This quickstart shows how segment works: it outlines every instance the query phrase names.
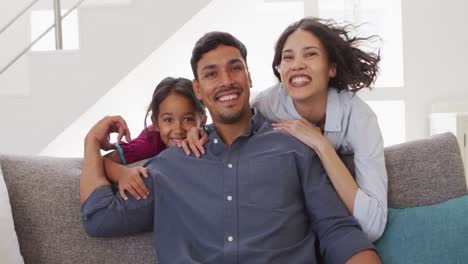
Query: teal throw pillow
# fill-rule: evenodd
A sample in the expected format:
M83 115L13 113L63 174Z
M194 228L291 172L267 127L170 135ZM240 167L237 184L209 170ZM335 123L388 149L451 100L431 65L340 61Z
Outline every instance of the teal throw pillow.
M452 199L442 203L426 206L399 209L389 208L387 224L386 229L383 235L376 243L379 254L384 264L391 264L395 263L402 264L408 263L409 264L451 263L456 264L468 263L468 195L458 198Z

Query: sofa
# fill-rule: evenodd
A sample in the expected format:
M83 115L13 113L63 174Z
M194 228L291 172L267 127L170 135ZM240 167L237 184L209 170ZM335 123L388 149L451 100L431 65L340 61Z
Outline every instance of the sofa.
M15 227L22 255L26 263L40 264L92 263L157 263L153 243L153 234L149 233L117 238L105 239L91 238L85 232L80 220L79 189L79 179L81 171L82 159L76 158L55 158L49 157L0 155L0 163L9 195ZM463 210L449 210L462 213L454 218L455 223L462 222L454 226L462 228L449 231L460 237L455 242L455 249L443 249L438 245L427 245L436 241L444 244L444 240L439 237L430 237L432 230L445 225L446 221L429 223L429 228L415 222L417 228L422 226L423 239L421 233L408 237L408 233L397 228L404 228L415 219L413 212L439 210L446 202L465 198L468 193L461 154L455 136L449 132L426 139L408 142L384 148L388 175L388 205L395 211L389 211L388 225L383 237L376 244L384 263L439 263L437 257L450 258L453 251L457 258L443 263L468 263L468 259L463 259L463 249L468 252L468 235L462 220L468 221L466 198L456 208L465 206ZM352 171L352 157L342 157ZM403 226L394 226L400 219L404 219ZM433 262L425 260L424 255L432 258ZM419 218L425 221L426 216L420 214ZM446 234L447 230L441 230L442 234Z

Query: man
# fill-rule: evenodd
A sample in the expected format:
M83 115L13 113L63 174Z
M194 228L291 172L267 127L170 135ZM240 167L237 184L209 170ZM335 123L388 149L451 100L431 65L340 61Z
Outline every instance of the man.
M247 52L243 44L227 33L213 32L205 35L196 43L192 55L191 64L195 78L193 85L195 93L209 110L214 124L206 127L209 137L205 155L199 159L192 156L187 157L181 149L170 148L148 162L146 166L151 177L145 181L151 193L147 199L138 201L131 199L124 201L119 194L114 193L105 177L99 150L101 145L107 145L107 132L116 130L113 124L120 124L119 129L126 126L118 117L107 117L93 127L86 137L81 192L83 223L87 232L93 236L114 236L146 231L154 229L158 259L162 263L318 263L320 254L327 263L380 263L373 246L362 232L354 218L349 215L332 187L317 155L306 146L285 133L272 131L270 124L258 113L252 112L249 105L251 80L246 61Z

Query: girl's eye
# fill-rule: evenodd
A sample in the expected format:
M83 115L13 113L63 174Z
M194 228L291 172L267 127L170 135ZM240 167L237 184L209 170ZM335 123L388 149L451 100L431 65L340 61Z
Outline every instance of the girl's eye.
M195 120L195 119L191 117L187 117L186 119L185 117L185 122L194 122Z
M163 118L163 122L172 122L172 118Z

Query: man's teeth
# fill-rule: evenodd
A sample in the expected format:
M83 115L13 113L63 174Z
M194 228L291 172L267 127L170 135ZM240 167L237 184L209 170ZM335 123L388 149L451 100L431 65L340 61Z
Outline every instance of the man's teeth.
M231 94L229 95L221 96L218 100L222 102L234 99L238 97L238 95L236 94Z
M310 81L310 78L302 76L300 77L296 77L292 78L291 83L294 84L301 84L306 83Z

